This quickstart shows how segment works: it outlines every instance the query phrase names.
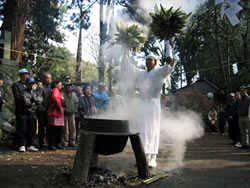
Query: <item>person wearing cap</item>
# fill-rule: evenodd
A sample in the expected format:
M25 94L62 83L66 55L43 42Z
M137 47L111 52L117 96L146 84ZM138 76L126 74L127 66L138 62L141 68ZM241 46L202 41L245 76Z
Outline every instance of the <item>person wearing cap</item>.
M2 112L2 106L5 102L6 101L2 98L2 94L0 89L0 112ZM0 86L2 86L4 82L4 78L3 74L0 73Z
M49 99L51 92L52 77L50 73L47 72L43 73L42 81L43 83L42 84L38 84L37 89L37 90L39 94L43 99L42 103L38 106L37 112L38 120L38 129L39 147L43 150L48 149L48 132L48 114L47 114L49 106Z
M20 80L12 85L12 92L14 97L15 105L15 109L16 125L15 138L15 143L20 149L20 139L19 135L22 134L22 127L23 127L22 123L23 121L22 116L24 112L23 110L24 106L23 101L23 93L26 88L26 80L29 76L29 72L27 69L23 68L18 71L18 74L20 78Z
M147 70L140 69L131 64L131 60L126 56L123 57L121 64L121 71L125 73L130 77L134 77L135 81L134 85L136 85L138 89L139 93L140 103L139 103L134 124L136 125L137 130L140 134L140 136L146 155L146 157L149 167L156 167L157 165L156 160L158 152L159 147L160 131L161 110L160 99L162 86L165 78L170 75L174 68L174 60L172 59L167 63L163 66L156 68L157 61L156 56L150 55L146 57L145 65Z
M23 92L22 98L23 104L24 105L22 111L23 111L21 115L21 121L19 125L17 135L18 133L19 141L19 151L21 152L25 152L27 146L27 150L35 152L39 150L34 146L34 145L36 133L36 113L37 105L42 102L42 100L38 93L36 92L35 87L35 81L33 77L28 77L26 80L26 88Z
M98 87L98 89L94 89L92 92L92 94L94 97L96 101L96 105L99 111L103 111L106 110L109 100L109 98L105 90L106 90L106 87L104 82L99 82Z
M18 115L20 113L22 113L22 106L23 108L22 99L23 92L26 88L26 80L29 76L29 71L27 69L23 68L24 69L20 69L18 73L20 78L20 80L12 85L12 90L15 101L15 114Z
M241 86L240 89L240 98L241 99L237 100L238 113L239 117L239 125L241 138L241 142L242 148L249 148L250 146L248 141L247 143L247 134L249 139L250 137L250 117L249 112L250 100L250 96L247 95L246 88L243 86Z
M68 76L65 76L64 82L67 83L71 83L72 80L70 75L66 75Z
M42 87L43 84L41 79L39 77L35 78L35 79L37 87Z
M235 95L234 93L230 93L229 97L229 101L227 105L226 106L226 112L227 116L228 128L229 137L233 142L234 145L239 145L240 143L240 134L238 118L238 108L237 108Z
M76 136L75 117L75 113L77 112L78 100L76 95L75 92L72 91L72 85L70 82L66 82L65 84L64 82L64 90L62 91L62 95L64 99L64 146L71 146L75 147L76 145Z

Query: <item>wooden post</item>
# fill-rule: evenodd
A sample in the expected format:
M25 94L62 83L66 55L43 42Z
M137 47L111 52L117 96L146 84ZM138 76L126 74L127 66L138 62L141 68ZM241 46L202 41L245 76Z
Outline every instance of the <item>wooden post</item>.
M148 165L146 160L146 156L139 136L139 133L130 136L131 144L132 144L132 148L134 152L136 160L137 167L138 171L138 177L144 179L148 178L150 174L149 172Z
M75 183L74 184L78 183L82 183L87 182L87 179L90 165L95 145L96 135L87 133L86 132L82 132L81 135L80 143L77 150L71 175L71 183Z
M98 163L98 154L97 153L93 153L92 156L90 164L90 167L97 167Z

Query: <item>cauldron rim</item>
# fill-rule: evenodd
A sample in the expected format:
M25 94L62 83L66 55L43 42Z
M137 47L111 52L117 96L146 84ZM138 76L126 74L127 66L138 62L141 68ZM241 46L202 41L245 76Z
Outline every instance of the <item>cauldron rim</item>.
M83 130L80 132L85 133L97 135L101 135L112 136L131 136L136 134L138 133L130 133L132 132L124 133L119 133L105 132L99 132L89 131Z
M109 121L122 121L129 122L129 120L127 119L115 119L105 118L91 117L87 117L84 119L89 120L96 120Z
M115 136L130 136L135 135L135 133L127 132L112 132L98 131L100 132L89 130L82 130L83 132L91 134L100 135ZM101 121L107 121L124 122L129 123L129 120L114 119L110 119L94 118L86 118L87 122L88 120Z

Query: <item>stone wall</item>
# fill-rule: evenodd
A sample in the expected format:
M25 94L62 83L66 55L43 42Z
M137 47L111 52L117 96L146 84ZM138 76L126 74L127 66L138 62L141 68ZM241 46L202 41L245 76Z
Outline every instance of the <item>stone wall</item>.
M14 99L12 93L12 84L18 80L18 73L17 75L19 68L19 63L6 59L2 59L0 65L0 71L4 76L4 84L0 87L3 97L3 98L6 102L3 106L2 112L0 112L0 139L1 137L1 129L11 130L13 130L8 128L10 127L6 127L6 123L7 121L10 125L15 126L15 122L14 109L15 111Z

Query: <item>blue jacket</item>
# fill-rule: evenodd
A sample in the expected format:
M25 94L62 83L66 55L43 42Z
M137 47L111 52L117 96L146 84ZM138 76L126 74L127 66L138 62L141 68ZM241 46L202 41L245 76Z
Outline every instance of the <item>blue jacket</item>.
M98 90L94 90L93 89L92 94L94 97L96 101L96 105L98 109L106 109L109 99L109 98L106 92L102 92Z

